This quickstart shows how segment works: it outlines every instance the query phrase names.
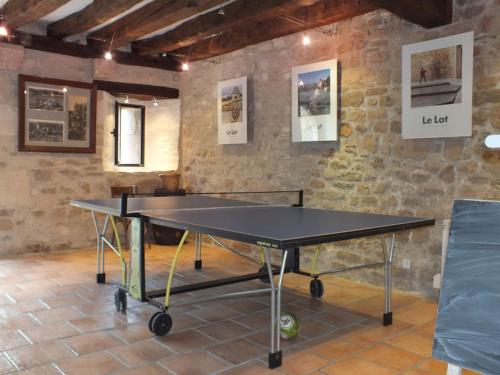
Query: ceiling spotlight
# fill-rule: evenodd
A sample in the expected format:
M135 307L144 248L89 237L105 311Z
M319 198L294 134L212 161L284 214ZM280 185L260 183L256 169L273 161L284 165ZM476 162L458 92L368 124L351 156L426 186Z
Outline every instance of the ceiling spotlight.
M0 25L0 37L8 37L9 35L7 28L3 25Z
M111 52L109 50L104 54L104 58L107 60L112 60L113 57Z
M159 105L156 98L153 99L153 104L154 106L158 106Z
M218 11L217 10L217 14L221 15L225 15L225 12L223 7L220 7Z
M63 87L63 90L61 90L65 93L68 91L66 87Z
M127 105L129 103L129 99L128 95L126 95L125 102Z
M311 44L311 40L309 36L307 35L305 35L302 40L302 44L305 46L309 45Z
M182 64L182 70L184 71L188 71L189 69L189 64L186 62Z
M9 32L7 27L4 23L4 16L2 15L0 15L0 37L7 37L9 36Z

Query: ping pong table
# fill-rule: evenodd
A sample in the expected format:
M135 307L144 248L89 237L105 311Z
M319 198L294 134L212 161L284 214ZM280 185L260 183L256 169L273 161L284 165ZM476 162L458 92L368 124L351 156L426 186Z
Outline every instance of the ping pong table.
M166 335L170 330L173 323L168 311L171 295L258 279L267 279L269 287L225 294L216 297L234 297L265 293L271 294L270 350L268 358L269 368L281 367L282 355L280 343L281 290L285 272L292 272L311 277L311 296L320 298L322 291L318 278L322 275L374 267L383 267L385 272L385 303L383 317L383 325L392 325L391 291L392 287L392 266L395 249L395 232L434 225L434 219L304 208L301 199L297 205L271 205L198 195L162 197L129 197L125 193L121 198L94 200L73 200L71 205L91 211L97 235L97 283L105 282L104 263L104 250L107 245L120 256L122 267L122 284L115 295L115 301L118 309L125 310L127 294L133 298L158 306L161 310L153 314L149 322L150 331L157 335ZM189 232L194 232L196 253L195 268L201 269L201 235L208 235L220 245L225 246L217 239L222 238L257 245L263 250L264 266L256 273L172 287L172 280L177 262ZM320 272L302 270L299 261L301 247L364 237L381 236L382 258L380 262L352 266ZM146 223L179 229L185 231L173 258L165 289L147 291L144 242ZM125 217L131 220L130 262L127 266L114 221L114 217ZM106 235L110 222L116 237L117 246L113 245ZM279 262L275 266L271 261L271 249L280 253ZM104 223L99 223L96 213L105 214ZM164 302L158 302L157 297L164 297Z

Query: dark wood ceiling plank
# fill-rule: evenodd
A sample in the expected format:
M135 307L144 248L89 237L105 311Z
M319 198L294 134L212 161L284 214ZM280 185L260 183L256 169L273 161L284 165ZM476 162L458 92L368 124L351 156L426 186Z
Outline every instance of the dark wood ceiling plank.
M212 7L222 4L225 0L155 0L146 5L93 33L88 36L89 42L97 40L104 40L109 44L113 39L112 48L115 49L121 47L131 42L165 27L195 15Z
M373 0L373 3L380 7L385 9L410 22L429 28L441 26L451 23L452 20L453 0Z
M47 26L47 35L53 37L60 38L64 38L68 36L78 34L91 29L126 11L141 1L142 0L94 0L90 5L79 11L71 14L66 17L52 23Z
M100 80L94 80L93 82L96 86L98 90L106 91L115 96L124 96L137 97L137 96L154 98L159 99L175 99L179 98L179 90L175 88L159 86L126 83Z
M69 0L8 0L0 10L0 12L5 18L5 23L13 30L38 20L39 19L54 11L65 4L69 2Z
M13 38L3 42L21 45L28 49L38 50L83 58L103 58L104 50L95 47L82 45L75 43L65 42L58 39L38 35L16 32ZM173 71L180 71L181 67L179 61L172 57L165 57L167 58L148 56L142 56L126 52L118 51L113 51L113 59L116 63L128 65L141 66Z
M238 0L229 4L224 7L224 15L219 14L217 10L204 14L183 23L174 29L163 34L155 37L135 42L132 45L134 52L145 55L152 55L170 51L191 45L211 35L217 34L239 26L245 23L261 21L279 15L283 15L296 10L303 6L312 5L320 0L269 0L265 1L253 0Z
M372 0L359 0L355 1L343 0L322 0L313 5L301 8L291 13L286 17L277 17L253 23L247 23L222 34L203 40L191 46L175 50L174 54L183 55L192 61L209 58L230 52L251 45L275 38L344 20L353 17L375 10L377 6L373 4Z

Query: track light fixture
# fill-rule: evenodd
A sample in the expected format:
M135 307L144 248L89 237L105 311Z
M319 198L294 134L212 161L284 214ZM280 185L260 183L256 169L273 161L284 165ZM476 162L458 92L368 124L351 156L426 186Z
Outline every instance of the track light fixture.
M305 46L307 46L311 44L311 40L309 36L308 35L304 35L303 39L302 40L302 44Z
M225 15L224 6L223 8L222 6L218 9L217 14L221 15Z
M153 99L153 104L154 106L158 106L159 104L156 98Z
M113 60L113 56L111 50L112 52L112 47L114 39L115 34L113 33L112 37L109 43L108 50L105 52L104 57L107 61Z
M188 71L189 69L189 64L187 62L183 62L185 63L182 63L182 70L184 71Z
M6 25L5 26L4 19L5 19L4 15L0 15L0 37L9 37L9 31Z
M127 94L124 102L127 104L129 103L129 98Z

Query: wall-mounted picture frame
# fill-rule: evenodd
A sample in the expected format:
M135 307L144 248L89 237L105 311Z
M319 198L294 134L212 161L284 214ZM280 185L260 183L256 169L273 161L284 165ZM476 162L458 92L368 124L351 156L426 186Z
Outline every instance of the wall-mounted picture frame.
M472 98L473 76L473 48L474 32L469 32L460 34L402 46L402 139L424 138L463 137L472 136Z
M19 102L18 151L43 152L86 153L95 153L96 137L96 88L92 83L88 83L23 75L18 76L18 96Z
M337 59L324 61L300 66L292 68L292 142L336 141L338 139L337 120Z
M218 82L217 87L217 102L218 124L218 145L229 144L243 144L247 143L247 76L237 78Z

